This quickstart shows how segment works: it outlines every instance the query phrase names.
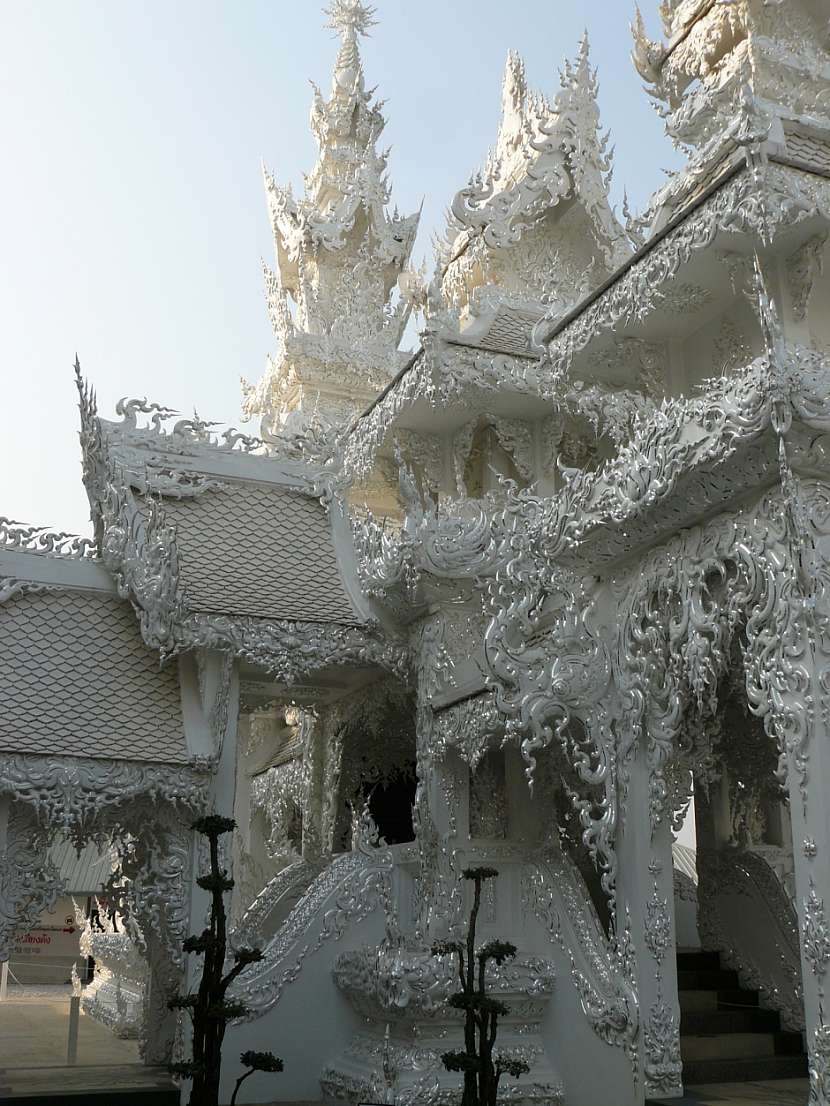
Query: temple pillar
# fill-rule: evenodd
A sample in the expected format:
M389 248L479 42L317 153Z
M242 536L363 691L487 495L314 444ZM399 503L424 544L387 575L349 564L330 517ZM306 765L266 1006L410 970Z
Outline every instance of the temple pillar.
M652 828L650 817L652 767L649 763L644 741L639 741L635 754L627 764L628 782L620 803L621 815L617 839L618 876L617 883L617 933L622 938L628 926L636 965L636 984L640 1007L639 1066L642 1077L638 1082L635 1103L639 1106L649 1097L672 1098L682 1096L682 1068L679 1037L680 1016L677 987L671 823L667 814Z
M792 837L796 901L799 923L806 1046L810 1057L811 1104L830 1106L830 1009L827 1002L830 965L830 928L827 911L830 906L830 663L830 601L825 584L830 556L830 491L825 483L805 481L797 489L798 500L789 503L800 524L787 545L778 553L773 588L776 649L767 670L764 698L756 709L780 747L780 768L785 769Z
M419 868L413 892L416 937L429 947L434 940L456 936L461 924L464 900L461 873L456 857L460 837L466 843L469 838L469 774L467 766L451 749L439 754L436 739L435 714L432 704L433 666L436 660L435 642L440 638L440 622L426 623L423 629L415 709L417 787L414 819L419 858Z
M303 711L300 724L304 729L303 754L303 802L302 855L304 860L313 862L319 859L323 850L323 835L322 831L323 813L324 769L323 731L321 719L308 711Z
M800 934L802 977L806 1042L810 1058L811 1104L830 1106L830 1010L827 993L830 965L830 928L827 911L830 904L830 734L828 706L823 688L828 668L819 671L814 651L811 658L811 683L818 692L811 709L808 697L790 706L803 717L805 744L787 741L787 787L792 831L796 897Z

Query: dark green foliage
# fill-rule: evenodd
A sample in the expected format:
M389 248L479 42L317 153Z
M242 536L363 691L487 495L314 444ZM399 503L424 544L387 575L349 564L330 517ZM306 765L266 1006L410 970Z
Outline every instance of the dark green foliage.
M222 873L211 873L197 878L197 883L200 888L212 892L224 893L232 890L235 882Z
M190 1062L170 1065L171 1074L192 1080L189 1106L217 1106L221 1073L221 1051L227 1024L249 1013L244 1004L227 998L228 987L248 966L264 959L260 949L243 947L232 952L233 966L226 972L227 948L227 922L223 895L234 887L234 882L220 866L218 842L220 836L233 830L236 824L233 819L210 815L197 820L192 827L208 839L210 854L210 871L197 879L197 884L211 894L210 925L201 934L187 937L183 944L184 952L204 956L202 974L198 988L194 993L172 997L167 1004L171 1010L186 1010L191 1019L193 1028L192 1046L193 1058ZM255 1071L276 1072L283 1070L282 1062L270 1053L245 1052L241 1060L249 1069L237 1082L233 1097L234 1103L241 1082Z
M171 1063L168 1067L170 1073L181 1078L191 1079L195 1077L201 1070L197 1065L191 1062L185 1062L181 1063Z
M270 1052L261 1052L251 1050L241 1053L240 1063L250 1069L238 1078L231 1100L230 1106L235 1106L238 1092L241 1085L248 1077L256 1072L278 1073L284 1070L283 1061Z
M186 953L204 953L209 946L211 938L210 931L206 930L200 935L187 937L183 943L183 951Z
M468 1072L477 1072L480 1065L478 1059L468 1056L466 1052L459 1051L443 1053L441 1058L444 1065L447 1070L465 1073Z
M270 1052L259 1052L251 1050L241 1053L240 1060L242 1065L249 1068L253 1071L274 1072L282 1072L284 1069L283 1061L275 1056Z
M461 990L450 996L449 1005L464 1012L465 1049L442 1054L442 1061L446 1070L464 1075L462 1106L497 1106L499 1080L504 1073L518 1078L530 1070L525 1061L493 1054L498 1028L498 1019L509 1013L509 1007L502 1001L489 997L486 992L486 965L491 961L499 965L515 957L517 949L512 943L493 939L476 950L476 929L483 881L498 876L497 870L487 867L464 869L463 877L474 883L474 900L470 916L466 944L459 941L438 941L431 950L435 956L454 955L457 959Z
M479 883L485 880L498 877L498 870L491 867L483 866L468 868L462 871L463 878L469 881Z
M503 964L506 960L514 958L517 952L516 946L509 942L494 939L488 942L478 951L477 956L479 960L492 961L499 965Z
M209 838L219 839L217 838L225 833L232 832L236 827L236 823L234 819L213 814L201 817L194 822L191 828L197 832Z

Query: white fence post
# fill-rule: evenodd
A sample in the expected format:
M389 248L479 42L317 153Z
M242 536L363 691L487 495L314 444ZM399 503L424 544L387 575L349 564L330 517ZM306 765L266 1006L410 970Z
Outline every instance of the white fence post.
M67 1059L67 1065L75 1065L77 1061L80 1006L80 996L72 996L70 1000L70 1008Z
M9 961L5 959L0 966L0 1001L5 1001L7 998L9 967Z

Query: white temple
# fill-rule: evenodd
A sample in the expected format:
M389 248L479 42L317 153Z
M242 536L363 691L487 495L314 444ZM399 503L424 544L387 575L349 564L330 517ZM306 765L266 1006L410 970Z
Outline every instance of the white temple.
M519 946L518 960L494 972L493 987L511 1005L498 1045L532 1070L502 1088L508 1103L631 1106L681 1097L685 1084L810 1074L810 1103L830 1105L830 268L830 11L826 0L662 0L665 42L650 41L636 15L633 60L686 163L654 196L646 212L621 224L608 201L611 156L601 128L587 40L575 47L552 97L530 91L519 55L508 56L495 150L455 198L428 283L410 265L419 218L390 211L381 105L368 90L358 47L375 14L362 0L334 0L328 15L341 40L328 97L315 87L310 123L320 151L301 198L264 175L276 260L265 276L276 347L260 382L244 386L244 412L261 420L258 437L187 418L145 399L124 399L108 421L78 367L83 471L95 532L89 540L0 519L0 953L62 893L48 850L59 839L114 849L119 861L106 893L128 921L126 933L86 936L106 970L85 999L89 1013L141 1034L147 1064L164 1064L181 1045L166 999L190 970L181 939L202 927L206 905L190 823L200 812L234 813L232 940L262 946L266 956L235 984L253 1014L226 1035L227 1098L242 1049L272 1049L287 1061L283 1075L247 1080L240 1101L457 1105L462 1082L442 1067L440 1053L460 1044L460 1017L445 1005L455 969L429 953L434 941L464 932L464 867L483 862L498 868L480 928ZM673 847L673 834L694 803L697 853ZM399 349L411 314L420 333L416 353Z

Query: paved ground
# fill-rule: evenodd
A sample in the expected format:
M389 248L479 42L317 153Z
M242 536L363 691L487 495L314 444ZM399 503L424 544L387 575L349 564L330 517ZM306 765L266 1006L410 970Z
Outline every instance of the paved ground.
M58 1091L67 1094L87 1091L145 1089L169 1086L171 1081L165 1072L145 1067L139 1060L137 1042L118 1039L106 1028L88 1016L80 1017L77 1066L66 1066L69 1016L69 993L62 990L47 996L15 996L0 1004L0 1099L23 1095L41 1095Z
M664 1100L666 1106L740 1106L806 1106L809 1095L809 1082L804 1079L796 1079L754 1083L701 1085L688 1090L683 1099ZM664 1106L660 1099L654 1101L653 1106Z
M3 1098L22 1095L41 1095L57 1091L69 1094L88 1091L147 1089L171 1085L164 1071L147 1068L139 1062L137 1042L117 1039L106 1028L88 1016L80 1016L78 1062L76 1067L66 1067L70 988L56 988L33 993L11 993L8 1000L0 1004L0 1106ZM805 1080L781 1080L772 1082L701 1086L690 1089L682 1100L666 1100L665 1106L807 1106L809 1083ZM659 1099L651 1106L663 1106Z

